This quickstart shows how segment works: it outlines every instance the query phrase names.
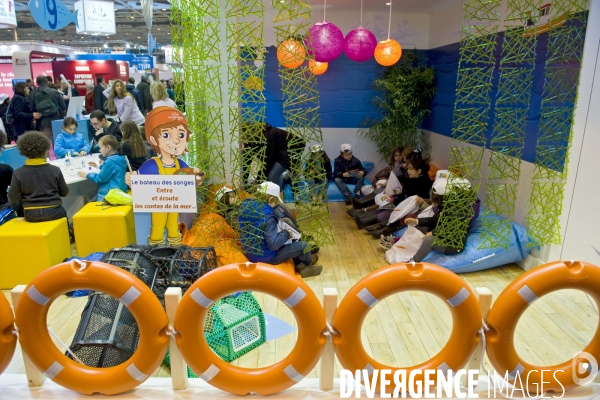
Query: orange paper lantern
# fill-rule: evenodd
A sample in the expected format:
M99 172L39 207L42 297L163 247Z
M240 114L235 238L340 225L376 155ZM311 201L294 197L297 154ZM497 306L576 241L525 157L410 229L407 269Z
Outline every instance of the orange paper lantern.
M389 66L393 65L400 60L402 53L402 49L399 43L393 39L388 39L378 43L375 49L375 58L378 63L383 66Z
M298 67L303 64L306 57L306 51L304 46L301 42L291 39L287 39L281 43L278 47L277 54L277 58L282 65L287 68L293 69Z
M328 62L318 62L314 60L309 60L308 67L311 73L315 75L320 75L327 71L328 66Z

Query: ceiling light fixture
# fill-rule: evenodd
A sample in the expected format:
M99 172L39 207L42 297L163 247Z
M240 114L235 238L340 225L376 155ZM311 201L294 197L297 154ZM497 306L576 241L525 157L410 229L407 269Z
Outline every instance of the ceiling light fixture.
M130 44L128 42L126 45L126 48L130 48Z
M162 11L167 11L167 9L165 8L163 8Z
M130 16L130 19L134 19L134 16Z
M142 37L139 36L136 38L140 39Z
M107 46L106 42L103 46L104 48L108 48L108 44Z

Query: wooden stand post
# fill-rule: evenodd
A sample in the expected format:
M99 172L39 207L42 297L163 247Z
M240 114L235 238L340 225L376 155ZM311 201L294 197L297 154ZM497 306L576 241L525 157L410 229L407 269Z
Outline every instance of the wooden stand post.
M483 321L487 322L487 318L491 307L493 294L488 288L484 287L478 287L474 290L476 298L479 303L482 315ZM483 345L483 341L480 341L467 365L466 370L480 370L481 360L482 355L481 352ZM467 375L463 375L461 383L465 386L467 385ZM474 379L477 383L479 373L474 375Z
M335 354L333 344L330 340L327 340L320 360L319 386L321 390L332 390L334 381L334 372ZM323 288L323 305L327 322L331 325L338 305L338 293L336 288Z
M25 370L26 378L27 376L28 386L33 387L37 387L41 386L44 382L46 378L33 364L25 353L21 348ZM12 300L13 308L16 311L18 303L20 299L21 295L23 295L26 285L17 285L11 292L11 296Z
M174 338L170 339L169 346L170 361L172 381L172 386L174 390L183 390L187 388L188 380L187 367L179 351ZM182 290L178 287L169 287L165 293L165 305L169 326L173 327L176 312L182 297Z

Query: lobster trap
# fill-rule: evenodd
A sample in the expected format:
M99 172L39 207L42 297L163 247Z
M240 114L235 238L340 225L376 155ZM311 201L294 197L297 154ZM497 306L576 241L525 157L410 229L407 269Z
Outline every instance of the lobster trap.
M251 292L240 292L220 299L209 310L205 320L204 331L205 337L211 349L225 361L230 362L264 343L266 338L265 318L261 308Z
M69 350L83 363L88 366L102 368L112 367L121 364L129 359L136 350L139 339L139 330L134 317L122 303L109 295L99 292L94 292L90 296L82 314L81 320ZM125 248L121 249L114 249L104 255L101 261L122 268L133 274L152 289L158 272L158 266L138 248ZM70 353L66 352L68 358L75 359Z
M168 246L164 247L151 247L146 254L151 258L158 267L158 271L156 280L153 291L164 305L164 294L168 287L180 287L182 290L182 295L199 278L217 267L217 260L215 251L213 247L194 248L186 246L172 247Z

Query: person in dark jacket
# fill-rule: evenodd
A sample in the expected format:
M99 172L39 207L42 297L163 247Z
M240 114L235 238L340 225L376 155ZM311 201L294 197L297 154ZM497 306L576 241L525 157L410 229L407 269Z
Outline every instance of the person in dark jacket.
M311 187L314 187L315 201L322 201L326 193L328 181L332 179L333 175L331 161L327 154L323 149L323 146L317 144L310 147L310 157L306 162L305 172L307 181Z
M143 97L141 93L135 86L135 80L132 76L128 78L128 82L126 85L126 90L133 95L135 100L141 112L145 114L144 111L144 106Z
M288 132L284 130L274 127L267 123L258 123L256 124L248 124L243 127L243 139L244 145L247 150L244 159L248 161L262 153L262 149L264 149L264 166L263 173L267 181L275 183L281 188L283 185L283 173L290 168L291 164L288 152Z
M118 123L112 120L108 120L103 112L99 110L94 110L90 115L90 124L94 132L94 139L97 143L103 136L112 135L116 138L120 143L123 137Z
M427 200L430 196L430 191L433 183L428 175L429 169L429 165L426 161L419 157L412 157L407 166L407 170L408 178L402 188L402 193L394 196L393 203L396 206L409 197L416 196ZM377 224L365 227L365 230L369 231L373 237L378 238L382 235L387 235L402 227L402 221L397 221L388 225L389 218L393 209L385 210L377 210L377 218L380 222Z
M53 141L52 126L52 121L58 120L63 118L66 111L67 110L62 95L58 90L50 88L48 85L48 80L46 76L41 75L36 78L37 88L32 93L30 97L30 106L33 111L41 113L42 116L37 123L37 129L46 135L52 145ZM48 108L49 100L50 100L54 107Z
M10 97L5 94L0 94L0 118L4 127L5 133L7 137L7 142L10 143L11 141L16 140L12 127L12 123L9 124L7 118L7 111L10 106Z
M273 209L282 201L279 197L280 188L272 182L264 182L259 187L254 199L244 200L240 207L239 221L241 230L240 238L244 251L251 262L263 262L275 265L280 264L288 260L293 259L296 271L304 278L320 275L323 266L314 265L318 260L318 256L307 251L308 243L300 240L298 232L286 222L285 224L274 214Z
M148 82L148 76L141 76L141 82L137 85L137 89L138 89L142 96L143 102L143 107L139 109L144 113L148 113L153 109L152 102L152 98L150 90L150 86Z
M106 114L108 114L108 110L104 109L104 105L108 98L102 93L105 89L105 82L103 76L97 76L97 84L94 88L93 93L93 110L100 110Z
M13 173L13 169L10 165L4 164L0 164L0 210L8 201L7 190L11 183ZM7 144L7 137L4 132L0 131L0 154L1 156L3 146Z
M12 127L14 135L17 139L26 132L33 129L33 120L38 120L42 117L41 113L32 111L28 98L30 93L30 89L25 82L17 82L13 89L15 94L10 103L11 112L13 116L14 120Z
M36 131L29 131L19 138L17 145L20 153L27 158L25 165L14 171L8 193L8 198L12 208L17 211L17 215L23 215L28 222L40 222L56 220L67 217L67 213L63 207L61 198L68 195L69 190L60 168L46 162L50 148L50 142L44 134Z
M142 164L148 159L150 158L150 155L137 125L133 121L129 120L130 121L125 121L120 125L120 129L123 135L123 138L119 147L119 154L127 157L133 171L137 171Z
M340 150L340 155L335 160L333 175L336 185L345 198L346 205L352 204L352 195L346 184L355 184L354 192L356 198L361 196L361 189L364 184L364 182L366 171L361 161L357 158L353 156L351 144L342 144Z

